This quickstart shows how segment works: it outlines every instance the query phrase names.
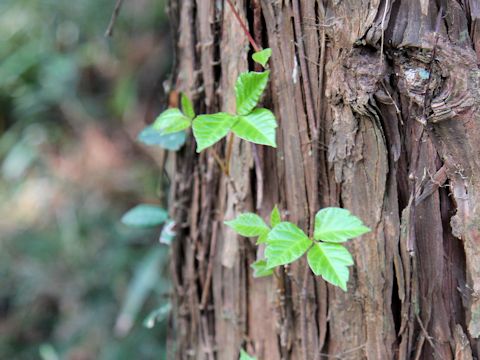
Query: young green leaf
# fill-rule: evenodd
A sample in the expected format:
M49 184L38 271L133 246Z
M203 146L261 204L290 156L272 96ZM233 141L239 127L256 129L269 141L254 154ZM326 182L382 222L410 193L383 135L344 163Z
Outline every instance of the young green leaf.
M238 120L232 128L232 131L239 137L243 139L254 143L276 147L275 130L277 125L274 114L269 110L261 108L257 108L247 115L239 116Z
M140 204L131 209L126 213L123 216L121 220L125 225L133 227L152 227L157 226L165 222L168 217L168 213L162 208L158 206L146 204Z
M247 115L254 109L267 85L269 75L269 71L262 72L245 72L239 75L235 86L236 98L236 110L238 115Z
M360 219L350 213L348 210L340 208L331 207L329 208L325 208L316 213L315 220L314 239L329 242L344 242L349 239L356 237L371 231L369 228L364 225Z
M264 67L265 67L270 57L271 57L272 51L270 48L267 48L260 51L256 52L252 55L252 59L256 62L260 64Z
M273 269L267 268L267 264L265 260L261 259L262 260L258 260L250 265L250 267L254 270L253 277L257 278L269 276L273 274Z
M196 116L193 108L193 105L190 99L183 93L181 95L181 101L183 113L191 120L193 120L195 117Z
M269 231L270 233L270 229L269 229L265 231L257 238L256 245L262 244L267 242Z
M265 250L265 256L267 259L267 267L272 268L280 265L284 265L293 262L304 254L312 244L312 242L302 230L295 225L289 222L282 222L275 226L270 232L267 239L267 246Z
M353 260L351 255L345 247L339 244L325 243L320 242L315 244L307 253L307 259L310 267L316 276L321 276L328 282L340 288L345 291L348 289L346 285L349 277L348 265L353 265Z
M197 152L199 152L221 140L227 134L234 124L236 120L236 116L225 113L215 113L217 114L201 115L197 116L193 121L193 133L197 143Z
M257 215L253 213L244 213L239 215L236 219L223 222L228 226L235 230L239 235L247 237L260 236L266 232L270 231L270 229L265 223L262 218Z
M272 211L270 217L270 224L272 228L279 224L281 221L281 216L277 205L276 204Z
M151 146L155 145L168 150L175 151L179 150L181 146L183 146L186 140L186 135L185 131L175 132L176 133L166 134L166 135L150 126L148 126L142 130L137 137L139 141L147 145Z
M249 355L245 350L241 349L240 352L240 359L238 360L257 360L256 358Z
M156 130L160 131L164 135L181 131L188 128L191 124L191 120L187 117L177 108L171 108L166 110L159 115L151 126Z

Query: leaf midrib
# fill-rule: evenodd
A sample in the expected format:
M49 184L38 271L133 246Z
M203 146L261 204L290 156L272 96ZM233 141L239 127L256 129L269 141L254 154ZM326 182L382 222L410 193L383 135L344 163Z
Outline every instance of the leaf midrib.
M331 268L335 270L335 267L328 258L328 256L326 256L326 254L323 248L320 246L321 242L318 242L314 245L318 247L318 248L325 258L327 263L331 266ZM337 274L337 271L333 271L334 275L335 273L336 280L340 283L342 283L342 281ZM346 265L341 265L344 266ZM342 246L341 244L340 246Z

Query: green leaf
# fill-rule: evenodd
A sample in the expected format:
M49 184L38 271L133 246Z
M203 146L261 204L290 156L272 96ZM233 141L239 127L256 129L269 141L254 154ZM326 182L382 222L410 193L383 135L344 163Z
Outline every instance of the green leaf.
M181 101L183 113L191 120L193 120L194 119L196 115L194 109L193 110L193 105L190 99L183 93L181 95Z
M191 124L191 120L187 117L177 108L171 108L166 110L159 115L151 126L156 130L160 131L164 135L181 131L187 129Z
M273 269L271 269L267 268L267 262L263 259L256 261L249 266L254 270L254 272L253 277L256 278L269 276L273 274Z
M236 116L225 113L215 113L217 114L201 115L196 117L193 121L193 133L197 143L197 152L200 152L206 148L214 144L227 135L227 134L234 124L236 120Z
M256 245L262 244L267 242L269 231L270 233L270 229L269 229L264 232L257 238Z
M175 132L177 133L166 134L166 135L150 126L148 126L141 131L137 138L141 142L147 145L151 146L155 145L165 149L173 151L177 151L182 146L183 146L186 140L186 135L185 131Z
M350 213L348 210L340 208L331 207L329 208L325 208L316 213L315 220L314 239L329 242L344 242L349 239L359 236L372 230L364 225L360 219Z
M310 267L317 276L322 276L324 280L346 291L348 286L346 286L349 276L348 266L353 265L353 260L351 255L345 247L339 244L327 243L320 243L314 243L314 245L307 254L307 259Z
M236 98L236 110L238 115L247 115L255 108L267 84L270 71L265 71L263 72L245 72L239 75L235 86Z
M247 115L239 116L238 120L232 128L232 131L239 137L243 139L254 143L276 147L276 134L275 130L277 127L277 123L274 114L269 110L261 108L257 108Z
M152 227L157 226L163 223L167 220L168 216L167 212L162 208L158 206L146 204L140 204L131 209L124 214L121 220L125 225L133 227Z
M272 54L272 50L269 48L267 48L260 51L256 52L252 55L252 59L256 62L260 64L264 67L265 67L268 61Z
M295 225L289 222L282 222L275 226L270 232L267 239L267 246L265 250L265 256L267 259L267 267L272 268L280 265L284 265L293 262L304 254L312 244L312 242L302 230Z
M277 205L276 204L272 211L270 217L270 223L272 228L279 224L281 221L281 215L280 213Z
M245 350L241 349L240 352L240 359L238 360L257 360L256 357L253 357L248 354Z
M247 237L259 236L267 232L271 230L265 223L262 218L257 215L253 213L244 213L239 215L236 219L223 222L228 226L235 230L239 235Z

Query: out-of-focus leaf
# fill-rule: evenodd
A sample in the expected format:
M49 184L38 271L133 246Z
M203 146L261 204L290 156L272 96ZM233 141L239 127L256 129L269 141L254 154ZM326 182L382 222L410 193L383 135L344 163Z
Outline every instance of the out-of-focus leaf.
M155 205L144 204L140 204L131 209L126 213L123 216L121 220L125 225L133 227L152 227L160 225L166 221L168 217L167 211L160 207Z
M186 132L182 131L165 135L160 132L161 131L156 130L150 126L148 126L142 130L138 136L138 140L143 143L150 146L155 145L164 148L168 150L175 151L179 150L184 144L186 140Z
M1 166L1 171L4 177L9 180L14 180L20 178L38 156L37 150L33 148L24 142L20 141L11 148Z
M50 344L46 343L48 344L44 344L40 345L39 350L39 354L42 360L59 360L60 358L54 347Z
M133 105L136 98L136 84L131 75L126 75L119 79L116 84L114 89L113 96L111 100L111 105L117 116L121 116L128 109Z
M41 45L36 42L28 42L22 46L5 58L2 61L0 68L0 88L10 85L16 82L20 76L25 73L28 69L37 64L44 50L41 49Z
M175 237L176 233L173 229L175 225L175 223L173 220L169 219L170 220L167 220L162 230L160 235L159 242L166 245L170 245Z
M178 132L187 129L191 124L191 120L186 116L177 108L171 108L164 111L159 115L151 126L156 130L160 131L161 133L165 135Z
M144 320L143 324L145 327L150 329L154 327L156 323L165 320L171 310L171 303L168 303L152 311Z
M161 248L155 248L146 255L138 264L133 278L129 284L125 300L124 300L122 308L117 318L115 325L115 333L119 336L124 336L128 334L134 323L142 307L153 288L159 280L160 274L159 266L161 264L164 253Z
M262 259L256 261L249 266L254 270L253 276L256 278L269 276L273 274L273 269L267 267L267 263L266 260Z
M64 101L65 99L74 95L74 89L76 88L77 74L77 66L74 59L70 57L61 55L51 57L42 67L40 77L40 81L42 86L41 93L44 100L52 102Z

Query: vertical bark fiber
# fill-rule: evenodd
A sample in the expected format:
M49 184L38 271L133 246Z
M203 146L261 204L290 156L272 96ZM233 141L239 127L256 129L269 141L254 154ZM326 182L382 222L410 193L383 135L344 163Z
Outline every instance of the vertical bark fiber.
M172 253L172 273L175 285L174 359L237 359L241 346L260 359L472 359L479 356L480 316L480 104L480 3L475 0L236 0L236 7L247 23L254 38L272 50L270 87L262 103L273 110L279 122L276 150L235 140L231 165L234 188L217 166L209 149L197 156L193 138L176 157L177 174L173 180L174 216L181 229ZM253 279L250 265L262 251L251 240L238 237L222 223L249 209L265 217L277 202L287 218L309 232L315 211L324 206L344 206L363 219L374 231L348 244L356 260L346 294L308 273L306 297L301 295L305 264L301 261L281 270L277 277ZM191 95L199 112L235 111L234 83L238 74L255 65L248 61L249 43L224 0L170 0L169 9L175 33L177 59L171 88ZM214 146L218 154L226 151L224 142ZM302 336L306 318L306 336Z

